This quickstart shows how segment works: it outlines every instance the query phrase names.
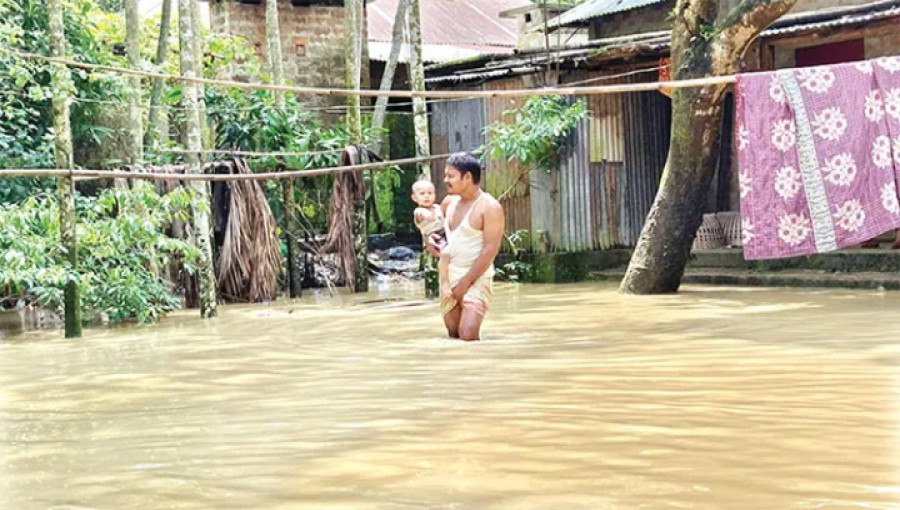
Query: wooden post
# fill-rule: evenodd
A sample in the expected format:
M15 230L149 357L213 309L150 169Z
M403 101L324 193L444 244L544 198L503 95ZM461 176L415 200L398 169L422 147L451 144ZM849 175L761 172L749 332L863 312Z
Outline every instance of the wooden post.
M363 41L364 30L362 25L363 17L363 0L346 0L346 29L349 39L346 51L346 89L360 90L361 84L361 76ZM367 228L365 194L364 189L355 194L353 217L353 233L356 258L356 270L354 276L353 288L355 292L368 292ZM356 145L362 143L362 133L360 103L360 96L354 95L348 97L347 123L349 136L349 144ZM357 181L360 186L365 187L361 177Z
M160 114L163 90L163 79L154 77L150 101L150 107L146 140L147 145L155 149L163 141L162 124L162 118ZM168 41L172 12L172 0L163 0L160 26L156 57L154 63L158 70L164 64L168 53Z
M209 186L206 182L194 181L192 185L198 194L193 210L194 237L200 252L200 260L198 264L198 273L201 317L206 318L216 317L217 311L217 298L216 277L213 265L213 256L209 209L210 205ZM202 147L197 85L185 81L182 85L182 94L183 104L186 109L186 136L188 153L184 157L188 167L187 173L201 173L201 153ZM197 77L196 49L193 30L192 13L193 4L198 0L179 0L179 31L181 71L182 76L190 78Z
M57 179L60 216L60 240L70 266L64 290L65 336L69 338L82 337L82 319L80 297L78 282L78 262L76 228L76 215L74 199L74 180L72 176L62 176ZM67 67L63 65L53 65L51 78L53 95L52 106L55 136L54 154L56 168L72 170L74 166L69 107L69 97L74 86ZM66 44L63 17L63 0L49 0L47 5L49 20L51 56L59 58L66 58Z

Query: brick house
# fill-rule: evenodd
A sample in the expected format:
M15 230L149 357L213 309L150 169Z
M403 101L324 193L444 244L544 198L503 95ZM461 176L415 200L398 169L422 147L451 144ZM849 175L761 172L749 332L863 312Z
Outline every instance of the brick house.
M348 38L344 34L345 12L342 0L278 0L280 31L284 64L285 78L297 86L344 88L344 53ZM261 0L210 0L210 29L215 32L241 36L255 46L261 59L265 60L265 2ZM323 106L332 104L340 100L321 97L304 98L304 102L311 106Z
M343 89L345 82L345 50L348 39L345 34L345 12L343 0L278 0L280 31L286 79L295 85ZM501 18L501 12L528 4L529 0L427 0L420 3L422 22L424 59L426 63L437 63L488 54L498 55L514 53L519 27L514 19ZM208 0L210 4L210 27L215 32L242 36L255 46L261 58L265 60L265 2L261 0ZM398 0L368 0L367 5L367 54L371 56L371 63L364 63L363 88L377 87L390 49L393 20ZM310 106L324 106L342 103L343 99L320 97L302 98ZM395 88L408 88L405 66L400 66L395 77ZM409 47L405 45L400 56L400 63L408 62Z

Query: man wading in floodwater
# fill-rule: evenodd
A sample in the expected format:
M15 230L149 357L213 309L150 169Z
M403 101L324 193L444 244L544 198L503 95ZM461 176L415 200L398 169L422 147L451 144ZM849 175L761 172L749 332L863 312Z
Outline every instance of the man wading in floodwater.
M449 336L468 341L479 340L481 326L491 298L494 269L493 263L501 244L505 222L503 209L496 199L481 189L480 184L482 169L480 161L469 153L457 153L448 158L444 172L444 181L448 195L441 204L445 220L446 245L440 236L430 235L427 244L429 251L439 257L442 250L449 255L449 281L441 281L440 305Z

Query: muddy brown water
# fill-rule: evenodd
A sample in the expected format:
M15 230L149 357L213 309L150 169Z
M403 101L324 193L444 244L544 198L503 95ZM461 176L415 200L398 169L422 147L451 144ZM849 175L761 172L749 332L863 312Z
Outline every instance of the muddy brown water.
M418 285L381 295L222 308L220 319L206 322L181 312L154 326L88 330L84 340L66 342L57 331L34 333L0 341L0 509L93 508L440 509L835 508L900 508L898 381L900 374L900 294L888 293L692 287L677 296L624 297L607 285L499 286L482 343L465 344L443 338L436 304L418 301Z

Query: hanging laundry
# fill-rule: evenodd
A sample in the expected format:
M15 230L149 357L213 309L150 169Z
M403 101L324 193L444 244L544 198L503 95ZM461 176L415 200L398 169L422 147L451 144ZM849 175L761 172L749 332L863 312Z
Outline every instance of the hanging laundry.
M887 57L854 63L738 75L736 90L735 142L738 152L743 246L745 259L772 259L821 253L854 245L900 227L900 204L897 185L900 174L900 57Z

